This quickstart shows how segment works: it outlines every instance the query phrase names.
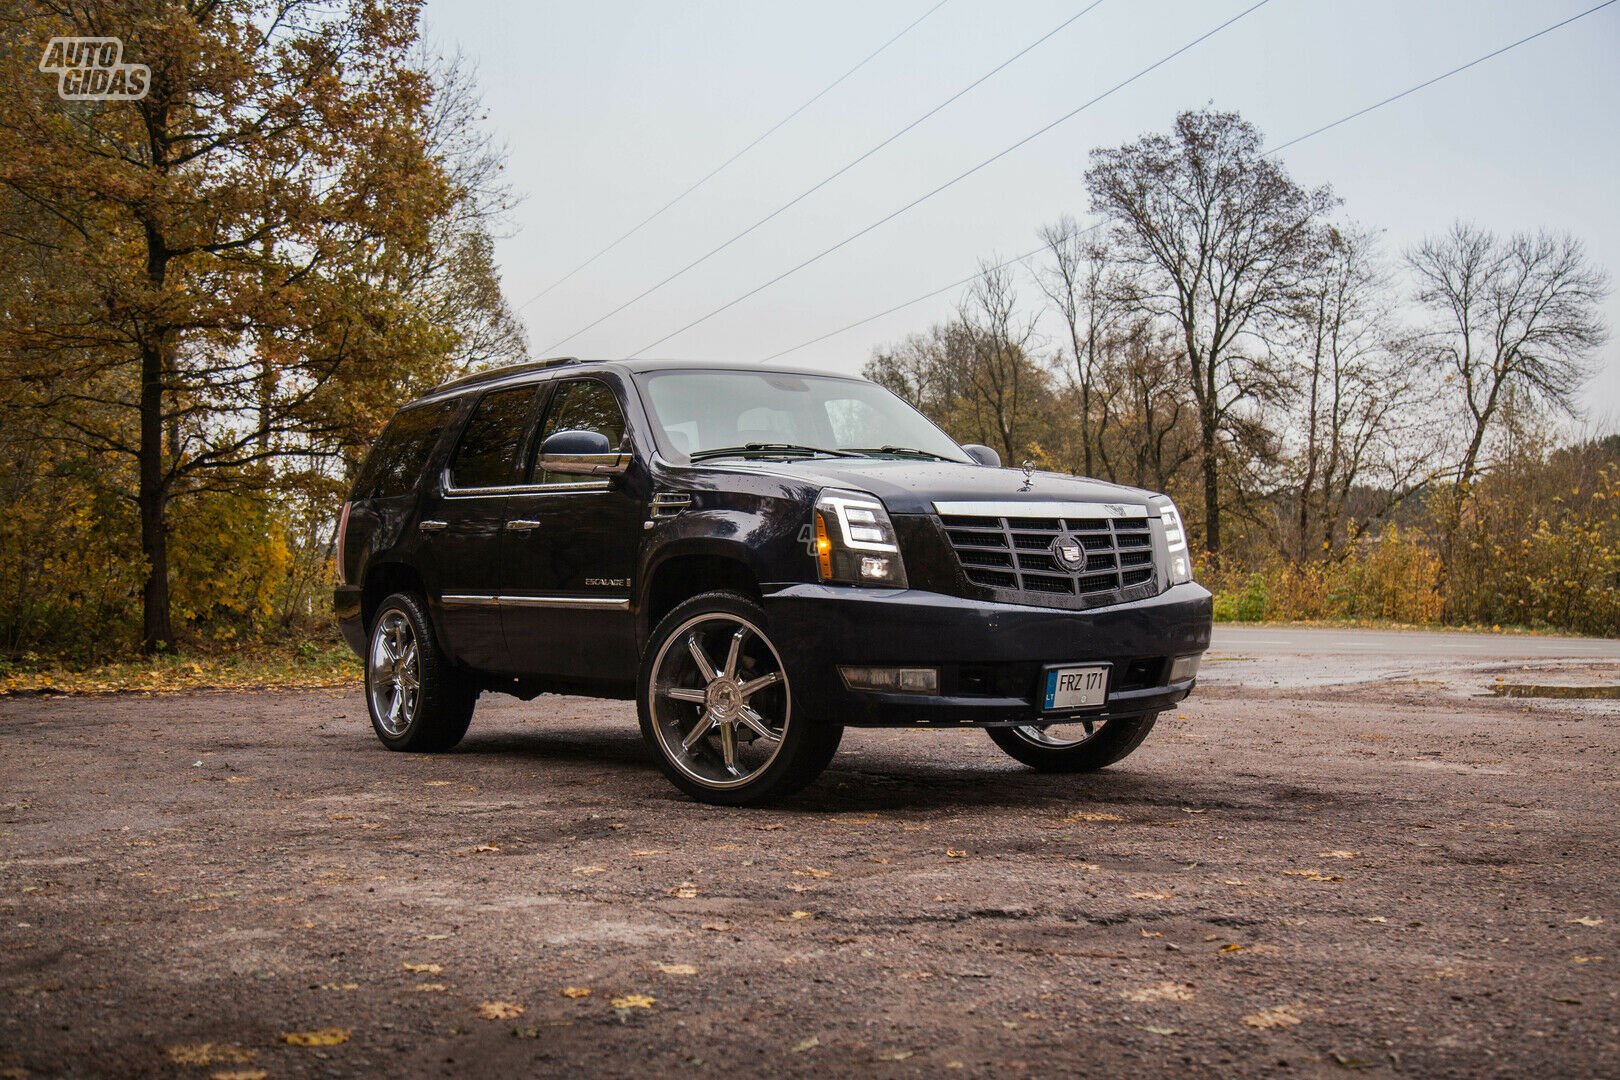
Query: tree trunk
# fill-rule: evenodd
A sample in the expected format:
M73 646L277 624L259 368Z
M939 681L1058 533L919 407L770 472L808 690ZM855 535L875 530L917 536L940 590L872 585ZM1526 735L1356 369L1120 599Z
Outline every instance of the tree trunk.
M165 511L167 494L163 474L163 368L161 347L148 344L142 348L140 406L139 482L137 499L140 516L142 552L147 562L147 575L143 588L143 651L150 654L170 648L173 643L170 609Z

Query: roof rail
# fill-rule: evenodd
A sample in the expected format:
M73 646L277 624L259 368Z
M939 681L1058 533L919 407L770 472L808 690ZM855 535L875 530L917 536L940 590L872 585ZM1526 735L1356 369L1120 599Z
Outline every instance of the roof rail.
M470 374L445 382L434 389L435 392L458 388L520 374L584 362L580 357L560 356L508 365Z

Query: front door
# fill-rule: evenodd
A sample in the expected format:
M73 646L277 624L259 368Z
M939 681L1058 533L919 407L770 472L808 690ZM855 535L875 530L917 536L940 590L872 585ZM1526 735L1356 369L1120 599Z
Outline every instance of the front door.
M557 678L614 679L635 668L635 636L630 604L646 506L646 494L631 475L604 478L546 473L535 463L531 487L513 500L512 519L519 524L507 533L503 576L510 582L502 597L503 622L514 671ZM623 445L626 433L624 413L613 386L601 378L559 380L534 445L536 455L545 438L559 431L578 430L600 432L614 448Z
M528 437L533 428L536 388L533 384L488 392L476 403L436 492L423 509L424 562L433 566L436 579L428 584L439 602L439 630L446 648L459 664L484 672L509 671L509 656L497 598L507 584L501 561L522 478Z

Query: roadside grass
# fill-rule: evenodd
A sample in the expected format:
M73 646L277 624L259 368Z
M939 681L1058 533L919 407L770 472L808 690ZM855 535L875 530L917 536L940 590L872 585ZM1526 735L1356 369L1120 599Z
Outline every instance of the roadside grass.
M48 694L155 693L207 690L258 690L355 686L361 678L361 664L341 641L305 640L300 641L262 642L221 647L191 647L152 657L124 659L78 668L45 658L0 659L0 695Z
M1214 621L1221 625L1264 627L1294 627L1332 629L1357 629L1391 631L1437 632L1516 636L1589 637L1595 636L1549 626L1496 625L1405 622L1396 620L1365 618L1264 618L1254 619L1234 617L1217 608Z

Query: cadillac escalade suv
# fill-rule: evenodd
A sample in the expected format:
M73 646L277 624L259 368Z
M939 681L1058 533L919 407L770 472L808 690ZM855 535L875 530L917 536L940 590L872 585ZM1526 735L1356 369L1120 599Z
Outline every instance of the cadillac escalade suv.
M448 383L398 411L358 472L339 524L336 611L345 638L363 660L366 703L377 737L394 751L445 751L463 739L480 692L559 692L636 699L642 733L670 780L695 799L726 805L755 804L795 792L826 768L847 726L983 727L1001 749L1034 769L1070 773L1107 767L1137 748L1163 710L1189 694L1211 631L1211 594L1192 581L1187 539L1176 506L1164 495L1048 472L1002 467L993 449L958 444L902 400L870 381L818 371L662 361L585 362L570 358L507 367Z

